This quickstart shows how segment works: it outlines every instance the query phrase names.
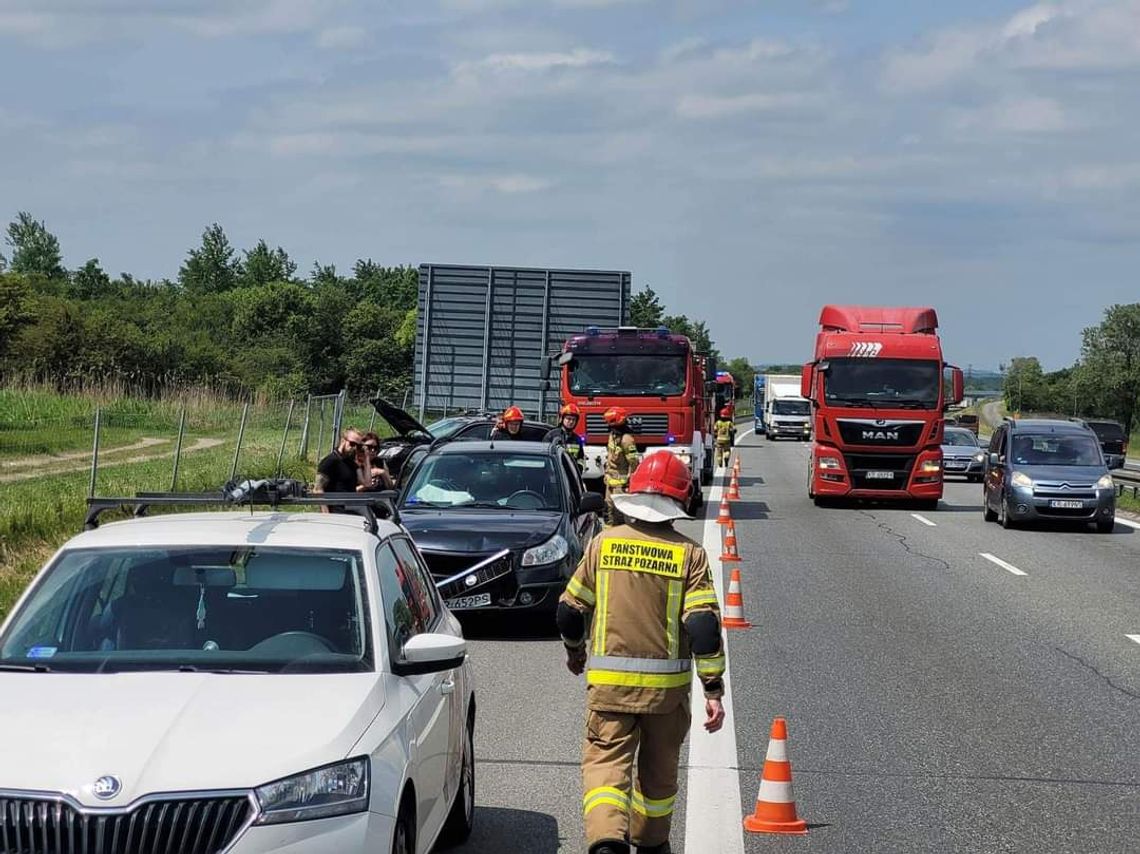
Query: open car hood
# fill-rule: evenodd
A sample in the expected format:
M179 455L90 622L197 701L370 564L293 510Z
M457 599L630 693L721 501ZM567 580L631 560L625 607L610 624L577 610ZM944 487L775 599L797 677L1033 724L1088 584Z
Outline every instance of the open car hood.
M418 433L428 437L432 435L423 425L404 410L381 398L376 398L371 401L378 414L402 437Z

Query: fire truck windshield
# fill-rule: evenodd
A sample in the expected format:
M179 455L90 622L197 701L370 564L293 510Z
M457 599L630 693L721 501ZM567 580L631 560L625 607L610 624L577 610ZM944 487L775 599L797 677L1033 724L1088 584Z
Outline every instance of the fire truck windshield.
M569 390L573 395L632 396L674 396L682 394L685 390L687 375L687 359L683 356L632 354L578 354L569 364Z
M939 401L941 365L936 361L893 359L846 358L829 360L825 383L825 399L829 404L838 405L901 407L936 409Z

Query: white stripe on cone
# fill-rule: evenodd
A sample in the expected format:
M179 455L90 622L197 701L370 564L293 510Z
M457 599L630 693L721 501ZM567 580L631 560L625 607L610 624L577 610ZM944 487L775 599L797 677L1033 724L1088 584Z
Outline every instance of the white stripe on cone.
M757 800L769 803L794 803L792 783L784 781L772 781L762 778Z
M782 739L770 739L768 748L767 757L767 761L775 761L784 762L788 761L786 747L786 741Z

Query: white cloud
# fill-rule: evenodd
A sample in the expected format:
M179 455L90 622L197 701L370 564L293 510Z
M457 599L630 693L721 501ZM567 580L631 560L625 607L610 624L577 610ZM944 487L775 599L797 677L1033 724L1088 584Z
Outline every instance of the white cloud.
M485 71L501 73L517 72L522 73L540 73L558 69L573 69L610 64L616 60L610 52L581 48L577 48L568 52L504 53L495 53L474 62L461 63L454 68L457 75L470 75Z
M957 113L952 123L959 130L971 131L976 130L1028 134L1054 133L1067 130L1072 126L1062 106L1054 99L1043 97L1026 97L1004 100L979 109Z
M439 177L439 184L446 188L482 192L490 191L506 195L528 194L546 190L554 186L554 181L532 175L516 174L487 176L454 174Z
M319 48L335 50L351 50L364 46L369 40L368 31L362 27L354 26L341 26L321 30L317 35L316 43Z
M685 95L678 101L676 111L679 116L690 119L722 118L744 114L776 111L800 108L818 103L818 96L798 93L750 93L748 94L720 96L714 95Z

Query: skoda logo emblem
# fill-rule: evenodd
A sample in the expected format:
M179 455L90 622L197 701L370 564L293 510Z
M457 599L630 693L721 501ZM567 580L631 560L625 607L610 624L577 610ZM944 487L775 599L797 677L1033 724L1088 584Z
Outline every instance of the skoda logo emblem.
M102 800L108 800L113 798L121 791L122 785L120 780L116 777L112 775L104 775L96 780L92 788L93 794L98 798Z

